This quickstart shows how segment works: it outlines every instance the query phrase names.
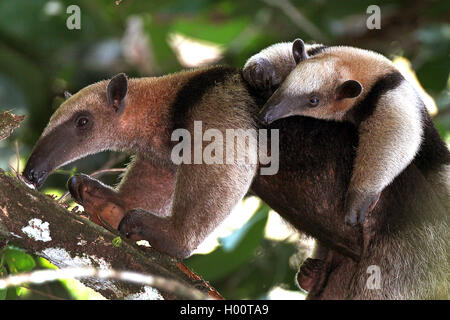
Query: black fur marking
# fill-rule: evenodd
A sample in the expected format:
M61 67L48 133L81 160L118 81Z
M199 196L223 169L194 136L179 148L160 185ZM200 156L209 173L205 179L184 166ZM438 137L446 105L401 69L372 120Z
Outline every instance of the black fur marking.
M172 130L170 134L176 129L181 128L186 128L186 123L189 114L192 109L198 102L208 91L210 89L218 84L223 82L232 75L238 73L238 69L224 66L218 66L207 69L203 72L189 79L188 81L178 93L174 103L170 108L171 112Z
M446 164L450 165L450 152L435 128L431 118L424 106L423 106L421 111L422 115L423 127L424 132L422 142L415 160L415 163L420 170L425 174L431 171L438 169L441 165Z
M358 126L361 122L365 120L372 115L375 109L379 99L383 94L390 90L392 90L399 86L401 82L405 80L401 73L396 71L380 78L372 87L364 99L350 110L346 117L352 122Z
M311 56L316 55L323 52L326 49L330 47L324 46L318 46L313 48L307 51L308 56Z

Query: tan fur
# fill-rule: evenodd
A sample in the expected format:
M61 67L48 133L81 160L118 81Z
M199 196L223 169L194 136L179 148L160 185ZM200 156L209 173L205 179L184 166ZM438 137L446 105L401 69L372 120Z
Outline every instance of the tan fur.
M310 92L317 91L327 93L330 95L330 103L326 106L311 109L302 113L302 115L325 119L342 120L348 110L353 106L364 99L372 86L378 79L397 70L390 60L377 53L362 49L349 47L329 47L326 51L301 62L289 75L283 83L280 89L286 96L296 96ZM338 101L331 100L334 96L332 94L337 86L347 80L355 80L360 82L363 86L363 91L361 95L355 99L346 99Z
M91 131L88 138L89 143L74 144L67 154L59 155L59 161L65 163L102 150L124 150L138 155L124 178L117 191L111 189L88 177L75 177L71 185L79 200L95 213L94 218L107 223L116 228L121 220L130 217L128 225L134 225L136 219L144 219L138 224L144 234L139 234L151 243L153 247L177 257L184 257L190 254L200 243L225 217L246 193L256 173L257 163L247 161L257 154L257 140L253 115L256 107L246 88L236 85L243 83L239 72L225 77L223 83L214 85L201 96L192 110L185 115L186 128L194 139L193 121L203 121L202 133L209 129L219 130L225 138L228 129L237 129L249 132L248 139L237 139L234 152L237 157L233 163L212 165L204 163L175 165L171 158L171 128L174 124L174 105L177 95L191 78L204 74L210 77L208 68L155 78L129 79L123 108L114 108L107 104L107 81L102 81L87 87L67 100L52 117L41 139L71 119L81 111L93 114ZM140 213L125 214L128 210L140 208ZM211 76L218 74L215 68ZM190 98L189 93L183 99ZM176 108L191 107L187 105ZM204 147L209 143L203 141ZM141 175L148 176L144 180Z
M91 139L92 143L79 149L79 154L76 149L67 155L67 160L73 161L87 155L105 150L137 152L148 156L157 161L162 161L163 158L167 159L170 151L168 144L170 137L165 128L171 105L176 97L175 93L191 78L202 71L198 70L190 72L182 72L161 77L129 79L128 92L126 99L126 108L118 115L115 110L107 105L106 98L106 88L109 81L100 81L81 90L63 103L53 115L42 135L44 137L61 124L68 120L78 112L86 110L96 115L95 124ZM135 123L143 124L137 127Z
M284 42L272 45L258 53L249 58L246 62L243 69L248 70L257 66L262 58L268 60L272 66L273 73L271 76L271 82L272 86L276 86L280 85L283 81L295 67L295 63L294 58L292 52L292 46L293 42ZM306 51L317 47L322 46L321 44L305 44ZM245 71L244 74L245 77Z
M135 208L141 208L151 212L159 216L166 216L170 215L171 211L173 193L175 188L175 182L176 168L171 166L161 165L154 161L146 158L141 155L137 155L129 165L125 174L117 188L117 197L121 199L125 212Z
M361 123L359 128L360 140L349 190L361 193L375 194L381 192L413 159L421 143L422 127L419 98L412 86L406 80L399 87L385 93L380 99L373 115ZM275 95L295 98L301 95L316 92L324 94L326 101L324 105L313 108L304 108L300 110L293 110L295 114L333 120L345 120L349 110L365 98L377 80L395 71L394 65L386 58L376 53L366 50L348 47L331 47L324 52L303 61L292 71ZM335 93L339 85L348 80L355 80L361 83L363 87L363 91L357 98L336 100Z
M426 178L430 186L417 191L413 199L402 199L399 205L407 207L406 212L420 214L423 207L423 215L400 220L398 226L388 225L382 227L386 232L372 234L373 243L370 236L366 239L368 247L366 255L359 264L346 257L341 257L335 252L334 270L329 274L326 287L310 292L309 298L334 299L448 299L450 295L449 215L450 209L450 170L447 164L427 174ZM360 125L360 142L357 152L351 185L363 192L376 190L380 191L412 161L419 147L423 130L417 94L410 82L404 82L398 87L382 97L378 102L377 109L372 116ZM326 113L312 109L305 114L296 113L323 119L344 120L346 114L355 104L364 99L376 80L396 70L393 64L386 58L376 53L360 49L344 47L331 47L303 62L292 72L278 90L293 98L301 94L325 88L331 92L345 80L353 79L363 84L364 90L361 96L356 99L341 100L327 106L330 112ZM381 267L381 289L369 290L366 285L368 277L367 268L372 265ZM437 219L429 217L434 209L443 215ZM342 294L342 289L351 283L347 296ZM423 205L427 202L433 204L433 208L424 209ZM284 60L278 57L273 59L274 63ZM302 82L305 74L309 77L307 82ZM418 185L426 182L418 180ZM395 228L400 228L398 232L393 232ZM419 179L422 173L417 173ZM318 62L319 67L313 66Z
M406 80L397 88L380 98L376 109L369 119L361 123L359 130L360 134L360 140L351 181L351 185L357 192L381 192L414 158L420 146L423 132L420 110L417 104L413 103L417 98L415 92Z
M159 81L146 79L137 86L130 81L128 103L135 106L135 110L140 116L125 111L118 113L104 104L105 85L96 88L100 90L98 95L86 90L86 101L99 103L94 106L75 100L64 105L67 109L49 123L50 130L56 129L54 122L65 113L74 114L71 109L75 107L98 111L106 138L96 131L92 136L92 140L87 140L67 153L76 157L107 148L123 148L138 154L117 191L103 185L98 186L90 180L82 180L79 184L89 197L103 194L103 203L93 209L99 209L98 215L112 211L116 219L117 204L126 209L140 207L148 211L137 210L129 211L124 218L136 228L144 225L145 237L153 247L177 257L186 257L225 216L246 192L256 174L255 166L243 164L214 166L198 165L181 165L177 167L167 161L168 146L155 147L170 136L165 131L148 127L159 125L166 127L170 126L167 117L171 104L162 100L153 101L152 91L167 94L166 99L173 102L182 83L194 75L206 71L202 70L170 76L156 79L167 81L164 88L159 88ZM215 83L201 98L186 118L186 126L192 133L192 121L203 120L206 125L203 129L218 127L221 132L229 128L249 129L254 127L253 118L257 111L257 107L248 92L238 73L221 83ZM417 238L407 232L406 237L397 248L389 243L381 247L374 247L373 261L385 263L391 287L380 297L399 298L403 292L413 292L412 297L423 298L418 285L434 286L438 283L444 283L442 276L448 268L436 271L436 275L426 275L427 281L419 281L409 272L416 261L419 267L426 259L414 244L404 243ZM289 185L293 190L281 191L277 183L284 186L285 182L274 177L264 186L267 193L279 198L284 216L299 214L299 219L308 218L288 207L299 197L313 189L315 185L330 181L330 177L318 168L313 169L316 175L302 169L307 178L298 177L299 183ZM304 213L312 213L310 222L323 222L322 218L333 220L336 206L329 207L329 203L338 203L342 189L330 183L331 189L322 190L327 195L323 204L313 205ZM365 275L364 264L358 269L354 268L355 262L348 258L352 263L344 265L345 275L338 275L336 295L348 293L350 297L368 298L376 296L368 294L359 295L358 288L348 289L349 280L354 274ZM448 227L444 223L436 236L430 234L426 228L418 227L411 230L420 232L422 248L428 248L426 239L434 239L433 245L443 243L442 232L448 236ZM397 254L398 248L402 250L402 258L411 262L403 264L401 282L397 281L396 268L390 264L389 256ZM341 222L334 222L321 233L322 239L339 239L341 233L336 231L345 229ZM142 136L132 133L128 134L119 120L122 116L136 122L131 130L138 130ZM242 141L236 149L245 155L255 152L256 145ZM327 205L331 212L324 211L325 215L318 215L316 208ZM430 263L441 262L441 250L436 250L437 258L430 259ZM413 200L406 199L414 207L418 205ZM392 234L387 232L384 240L388 241ZM402 233L403 229L396 226L396 230ZM149 95L143 100L139 95ZM426 191L417 194L427 196ZM417 203L425 202L418 198ZM348 242L354 238L349 235ZM84 197L84 203L90 202ZM343 235L352 232L347 230ZM130 136L130 144L126 143ZM378 260L380 256L387 258ZM306 189L302 189L306 182ZM330 278L337 275L333 273Z

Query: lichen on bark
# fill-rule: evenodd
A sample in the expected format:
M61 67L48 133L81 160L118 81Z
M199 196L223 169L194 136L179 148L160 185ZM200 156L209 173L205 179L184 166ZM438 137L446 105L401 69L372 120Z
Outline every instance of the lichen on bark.
M0 115L0 141L5 139L11 135L14 129L18 128L25 117L24 115L22 116L18 116L11 113L7 111L3 111Z

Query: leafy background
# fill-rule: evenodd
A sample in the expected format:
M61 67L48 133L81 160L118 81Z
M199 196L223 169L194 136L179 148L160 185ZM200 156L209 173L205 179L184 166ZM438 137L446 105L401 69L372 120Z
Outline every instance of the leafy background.
M334 1L316 0L290 1L286 0L236 1L189 0L182 1L104 0L90 1L0 0L0 110L11 110L16 114L26 114L26 120L11 138L0 142L0 167L7 170L9 165L16 167L16 142L19 150L21 168L52 113L61 104L64 90L74 92L87 85L120 72L133 76L162 75L202 63L219 63L242 67L248 57L273 43L301 38L308 42L351 45L378 51L389 57L400 56L407 58L425 90L435 99L439 112L433 119L444 140L450 142L450 111L449 78L450 26L448 22L450 3L446 0L385 1L347 0ZM188 260L187 264L211 283L227 298L302 298L292 283L297 265L298 237L280 223L272 212L254 197L239 205L232 216L208 240L199 253ZM85 299L98 297L74 280L0 292L0 299ZM129 159L107 152L75 162L52 175L44 186L44 192L60 195L65 191L65 182L73 172L92 173L110 159L118 159L116 166L124 166ZM52 268L47 261L25 254L18 248L10 246L0 249L0 275L25 271L35 268ZM381 30L370 30L366 28L367 7L373 4L380 6L382 21ZM81 8L81 30L68 30L66 7L75 3ZM102 178L106 183L115 184L119 179L115 176L106 176ZM307 250L303 244L301 250Z

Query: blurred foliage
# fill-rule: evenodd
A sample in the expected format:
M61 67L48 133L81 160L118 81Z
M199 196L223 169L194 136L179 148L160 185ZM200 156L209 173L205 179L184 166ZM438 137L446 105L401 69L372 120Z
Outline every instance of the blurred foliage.
M9 139L0 141L0 168L8 169L8 164L16 165L14 141L20 142L21 167L51 115L62 101L64 90L74 92L91 83L110 77L118 72L125 72L131 76L159 75L182 70L179 57L169 40L172 34L176 34L215 45L222 50L222 58L217 62L241 67L249 56L274 43L301 38L308 42L314 41L329 44L346 44L378 51L391 58L395 55L404 56L410 61L423 87L436 101L439 111L434 121L444 139L450 140L450 113L449 78L450 26L448 22L450 3L446 0L401 0L397 1L347 0L334 1L318 0L287 1L263 0L259 1L167 0L122 0L118 6L115 0L83 0L75 2L81 9L81 30L68 30L66 26L66 8L75 1L66 0L0 0L0 112L8 109L18 115L26 114L26 119ZM265 239L263 229L267 220L267 207L261 207L244 227L228 238L222 240L224 245L207 255L198 255L188 259L187 264L209 281L228 298L263 298L274 285L292 289L295 270L289 267L288 259L296 250L292 244ZM76 162L48 179L44 188L63 191L67 178L75 171L89 173L99 168L115 154L103 153ZM144 59L132 58L133 50L126 37L132 21L137 18L142 36L132 46L144 45ZM367 18L366 8L374 3L381 6L381 30L368 30L365 23ZM7 255L3 251L1 274L12 270L8 263ZM105 177L104 182L111 184L118 183L117 178ZM60 291L60 297L70 298L74 296ZM124 165L128 160L123 160L117 165Z
M38 285L34 284L8 288L0 290L0 300L7 300L25 299L30 300L53 299L61 300L83 298L85 299L95 295L88 289L81 285L77 281L71 280L61 280L63 281L42 284ZM11 274L15 274L43 269L52 269L57 268L42 258L33 256L24 252L19 248L9 245L0 248L0 278Z
M268 205L261 205L256 211L252 217L244 226L227 237L220 240L221 246L207 255L195 255L184 262L196 272L209 281L211 281L223 296L235 299L254 298L264 298L264 294L274 286L284 285L284 289L297 290L293 281L296 270L289 268L288 262L290 257L296 253L295 247L291 244L272 241L264 239L264 229L266 225L269 209Z

